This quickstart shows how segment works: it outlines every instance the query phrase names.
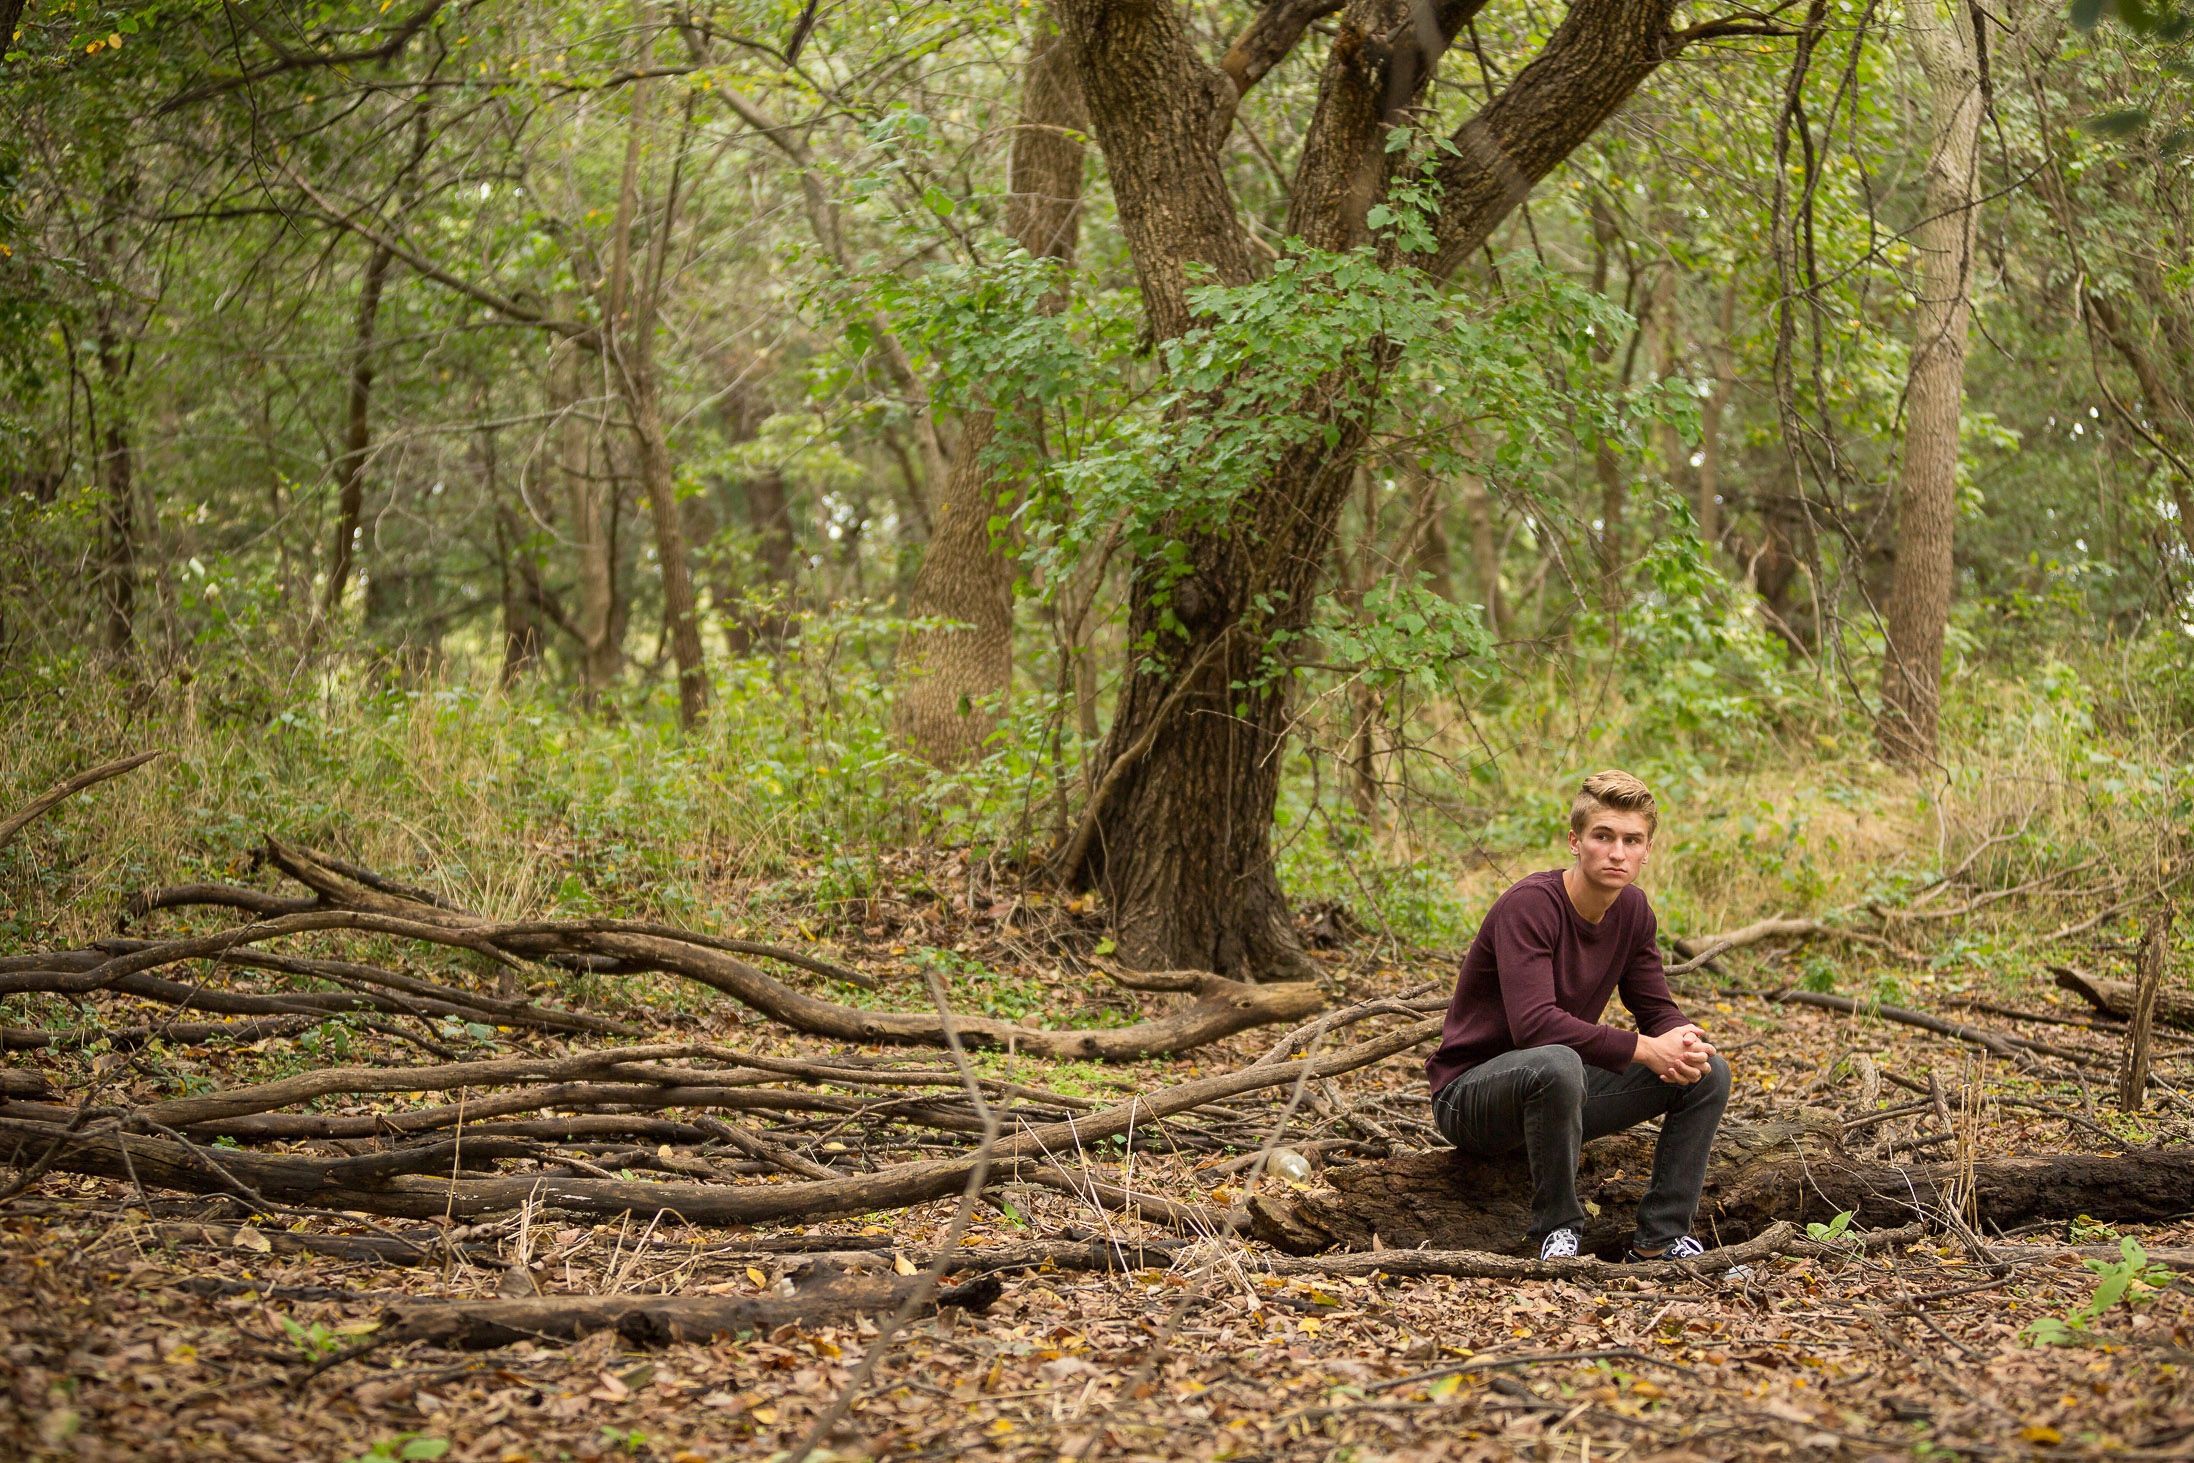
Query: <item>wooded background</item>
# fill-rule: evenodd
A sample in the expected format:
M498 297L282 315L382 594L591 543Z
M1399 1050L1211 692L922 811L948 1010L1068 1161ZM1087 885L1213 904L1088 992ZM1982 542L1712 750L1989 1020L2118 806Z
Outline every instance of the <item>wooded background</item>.
M40 4L15 14L0 162L0 668L12 772L38 787L128 726L186 749L195 790L142 793L142 838L217 858L259 820L353 829L474 867L486 907L548 894L579 913L625 889L674 910L699 879L805 871L819 902L875 893L880 849L928 838L1097 896L1126 962L1262 978L1305 971L1294 895L1395 939L1453 935L1473 917L1455 871L1557 837L1569 777L1620 760L1657 782L1705 850L1672 898L1715 922L1864 895L1886 859L1911 875L2016 823L2002 888L2101 848L2170 882L2187 804L2194 362L2185 18L2140 4L1797 0L1763 9L1631 0L1483 9L1467 0L1178 3L226 4ZM69 905L22 846L22 928Z

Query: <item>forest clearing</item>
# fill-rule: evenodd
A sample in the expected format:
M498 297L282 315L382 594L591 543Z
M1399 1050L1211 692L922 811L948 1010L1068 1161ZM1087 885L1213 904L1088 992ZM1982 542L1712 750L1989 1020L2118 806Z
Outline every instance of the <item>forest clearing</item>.
M46 1460L1261 1460L2194 1458L2194 648L2193 16L2168 0L1575 0L1551 10L1459 0L729 0L723 4L0 0L0 1058L0 1457Z

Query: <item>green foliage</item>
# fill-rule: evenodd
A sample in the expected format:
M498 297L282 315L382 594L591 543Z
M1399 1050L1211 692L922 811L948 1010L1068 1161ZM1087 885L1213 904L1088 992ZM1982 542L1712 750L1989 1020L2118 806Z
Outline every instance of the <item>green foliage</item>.
M2095 1322L2122 1301L2134 1304L2174 1282L2177 1274L2167 1266L2151 1265L2144 1248L2131 1235L2120 1239L2120 1259L2114 1262L2084 1256L2082 1263L2098 1277L2089 1299L2068 1309L2062 1317L2042 1317L2029 1325L2021 1332L2031 1345L2069 1345L2090 1337Z
M364 1452L352 1458L348 1463L417 1463L442 1457L450 1449L449 1441L420 1434L404 1433L374 1443Z
M1814 1242L1825 1244L1835 1242L1843 1238L1856 1211L1840 1211L1827 1223L1809 1222L1806 1227L1808 1235Z
M302 1326L290 1317L278 1315L277 1319L284 1332L305 1356L308 1360L317 1361L340 1352L346 1344L342 1333L318 1321ZM415 1456L437 1456L432 1453Z

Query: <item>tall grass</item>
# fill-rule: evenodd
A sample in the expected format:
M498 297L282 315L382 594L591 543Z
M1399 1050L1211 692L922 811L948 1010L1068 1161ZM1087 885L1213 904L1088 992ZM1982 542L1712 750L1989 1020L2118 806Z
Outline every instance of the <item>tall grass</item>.
M129 893L154 884L242 877L264 833L324 846L498 916L610 912L711 924L822 918L868 891L886 851L940 841L1010 858L1046 841L1054 785L1041 706L1029 696L983 762L947 775L908 759L890 740L887 623L841 614L814 617L778 657L718 663L716 708L703 730L679 734L662 688L639 688L589 708L557 688L501 690L454 675L424 686L348 672L291 691L227 672L149 687L83 669L0 676L9 716L0 740L0 809L103 757L159 745L164 759L63 805L0 855L0 945L74 944L110 935ZM1630 765L1662 792L1662 830L1645 880L1668 931L1695 936L1779 912L1869 921L1965 861L1972 886L1937 900L1939 909L2072 870L2057 886L1994 901L1964 920L1895 922L1892 938L1931 960L1898 979L2028 978L2058 952L2038 937L2130 898L2126 911L2093 927L2088 946L2107 956L2146 892L2194 873L2194 777L2188 770L2183 690L2167 658L2045 664L2028 676L1974 670L1953 681L1944 766L1916 776L1883 767L1856 712L1822 699L1683 734L1651 707L1610 701L1548 729L1549 686L1508 685L1414 768L1408 791L1367 824L1328 760L1292 758L1276 837L1284 880L1300 903L1339 902L1389 955L1461 948L1494 895L1520 874L1564 862L1568 789L1597 766ZM1864 986L1875 955L1816 950L1811 978Z

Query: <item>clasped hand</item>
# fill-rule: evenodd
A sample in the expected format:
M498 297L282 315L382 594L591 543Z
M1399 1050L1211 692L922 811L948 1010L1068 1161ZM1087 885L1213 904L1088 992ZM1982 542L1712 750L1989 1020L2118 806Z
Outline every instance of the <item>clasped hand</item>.
M1699 1027L1687 1025L1653 1037L1639 1036L1635 1060L1647 1066L1665 1083L1676 1085L1692 1085L1707 1075L1715 1049Z

